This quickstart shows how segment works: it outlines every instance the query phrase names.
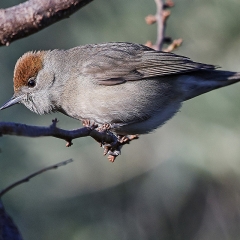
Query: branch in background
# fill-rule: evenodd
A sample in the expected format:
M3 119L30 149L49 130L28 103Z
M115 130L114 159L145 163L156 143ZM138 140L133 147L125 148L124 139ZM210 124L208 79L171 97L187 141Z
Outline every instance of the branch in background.
M49 170L57 169L59 167L64 166L69 163L73 162L72 158L53 165L42 169L22 179L12 184L1 191L0 192L0 197L1 199L3 195L15 187L23 183L27 182L34 177L45 172Z
M174 6L174 4L172 0L166 0L164 4L162 0L155 0L157 10L155 15L150 15L145 18L147 24L152 24L157 23L157 39L155 44L153 45L151 41L148 41L145 45L159 51L162 50L168 52L172 51L181 45L182 41L182 39L177 39L173 41L172 42L171 38L165 36L166 24L167 20L171 13L169 10L165 10ZM168 43L171 42L171 44L165 49L163 49L163 45L164 43Z
M1 201L2 196L9 191L15 187L23 183L27 182L34 177L45 172L49 170L57 169L57 168L65 165L72 162L74 160L70 159L53 165L42 169L18 181L12 184L4 189L0 192L0 240L22 240L21 234L20 233L16 225L13 221L11 217L8 215Z
M93 0L50 0L30 0L16 6L5 9L0 9L0 46L4 45L8 46L12 42L18 39L28 36L41 30L56 22L68 17L75 12Z
M171 44L165 49L163 51L167 52L171 52L178 48L180 45L181 47L181 45L183 41L182 39L176 39L174 40L173 40Z

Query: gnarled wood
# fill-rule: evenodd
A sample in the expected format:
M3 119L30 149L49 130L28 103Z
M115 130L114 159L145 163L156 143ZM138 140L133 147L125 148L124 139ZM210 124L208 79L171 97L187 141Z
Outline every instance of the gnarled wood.
M8 46L12 42L16 40L27 36L39 31L44 28L60 20L68 17L75 12L93 0L35 0L30 0L24 3L5 9L0 9L0 46L4 45Z

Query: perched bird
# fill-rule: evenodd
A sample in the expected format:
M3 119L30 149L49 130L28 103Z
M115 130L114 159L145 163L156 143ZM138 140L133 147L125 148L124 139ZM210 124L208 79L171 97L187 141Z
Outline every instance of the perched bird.
M42 114L58 111L78 120L92 120L99 124L110 124L112 131L119 135L144 134L148 133L159 127L177 113L183 102L206 92L235 83L240 81L240 73L234 72L217 70L215 66L201 63L195 62L186 57L165 52L157 51L140 44L119 42L115 43L92 44L73 48L68 50L57 50L30 52L26 53L17 61L14 72L14 96L0 108L1 110L20 102L35 113Z

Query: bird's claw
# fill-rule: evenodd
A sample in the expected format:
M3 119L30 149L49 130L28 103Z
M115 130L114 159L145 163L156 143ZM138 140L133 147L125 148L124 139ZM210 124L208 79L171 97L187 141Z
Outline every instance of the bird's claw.
M104 123L106 124L102 124L100 127L99 126L97 130L100 132L103 132L110 131L112 127L111 124L107 123Z
M98 128L98 124L95 123L95 122L88 119L84 119L86 120L82 120L82 124L84 127L88 127L89 128L94 129Z
M104 149L104 155L107 155L108 153L108 159L110 162L114 162L117 156L119 156L121 153L121 149L125 144L129 144L132 140L140 138L137 136L139 135L133 135L127 136L119 135L117 136L118 140L117 141L111 144L106 144L102 143L102 145Z
M127 144L128 144L133 140L137 139L140 137L137 135L128 135L130 136L124 135L120 135L118 136L118 140L122 145Z
M110 162L114 162L117 156L119 156L121 154L121 150L122 146L119 146L118 149L112 150L114 149L110 149L107 153L108 155L108 159Z
M99 126L93 121L86 119L87 120L82 120L82 123L84 127L87 127L92 129L96 129L97 131L102 133L105 132L108 134L111 134L118 138L114 142L110 143L102 142L97 141L100 143L100 147L103 147L104 150L103 155L108 155L108 159L110 162L114 162L117 156L119 156L121 153L121 149L125 144L129 144L132 140L140 138L137 136L139 135L128 135L130 136L124 135L116 135L110 131L112 129L112 125L108 123L103 124L100 126Z

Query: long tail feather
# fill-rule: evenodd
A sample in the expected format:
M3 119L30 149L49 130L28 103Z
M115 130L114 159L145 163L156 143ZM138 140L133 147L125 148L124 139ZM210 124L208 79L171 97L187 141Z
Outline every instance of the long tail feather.
M233 84L239 81L240 81L240 72L235 72L216 70L210 71L212 70L207 70L203 71L199 71L198 73L190 74L192 73L186 74L189 76L188 80L184 83L187 88L185 91L190 94L186 94L186 96L184 100L188 100L197 96L213 90Z

